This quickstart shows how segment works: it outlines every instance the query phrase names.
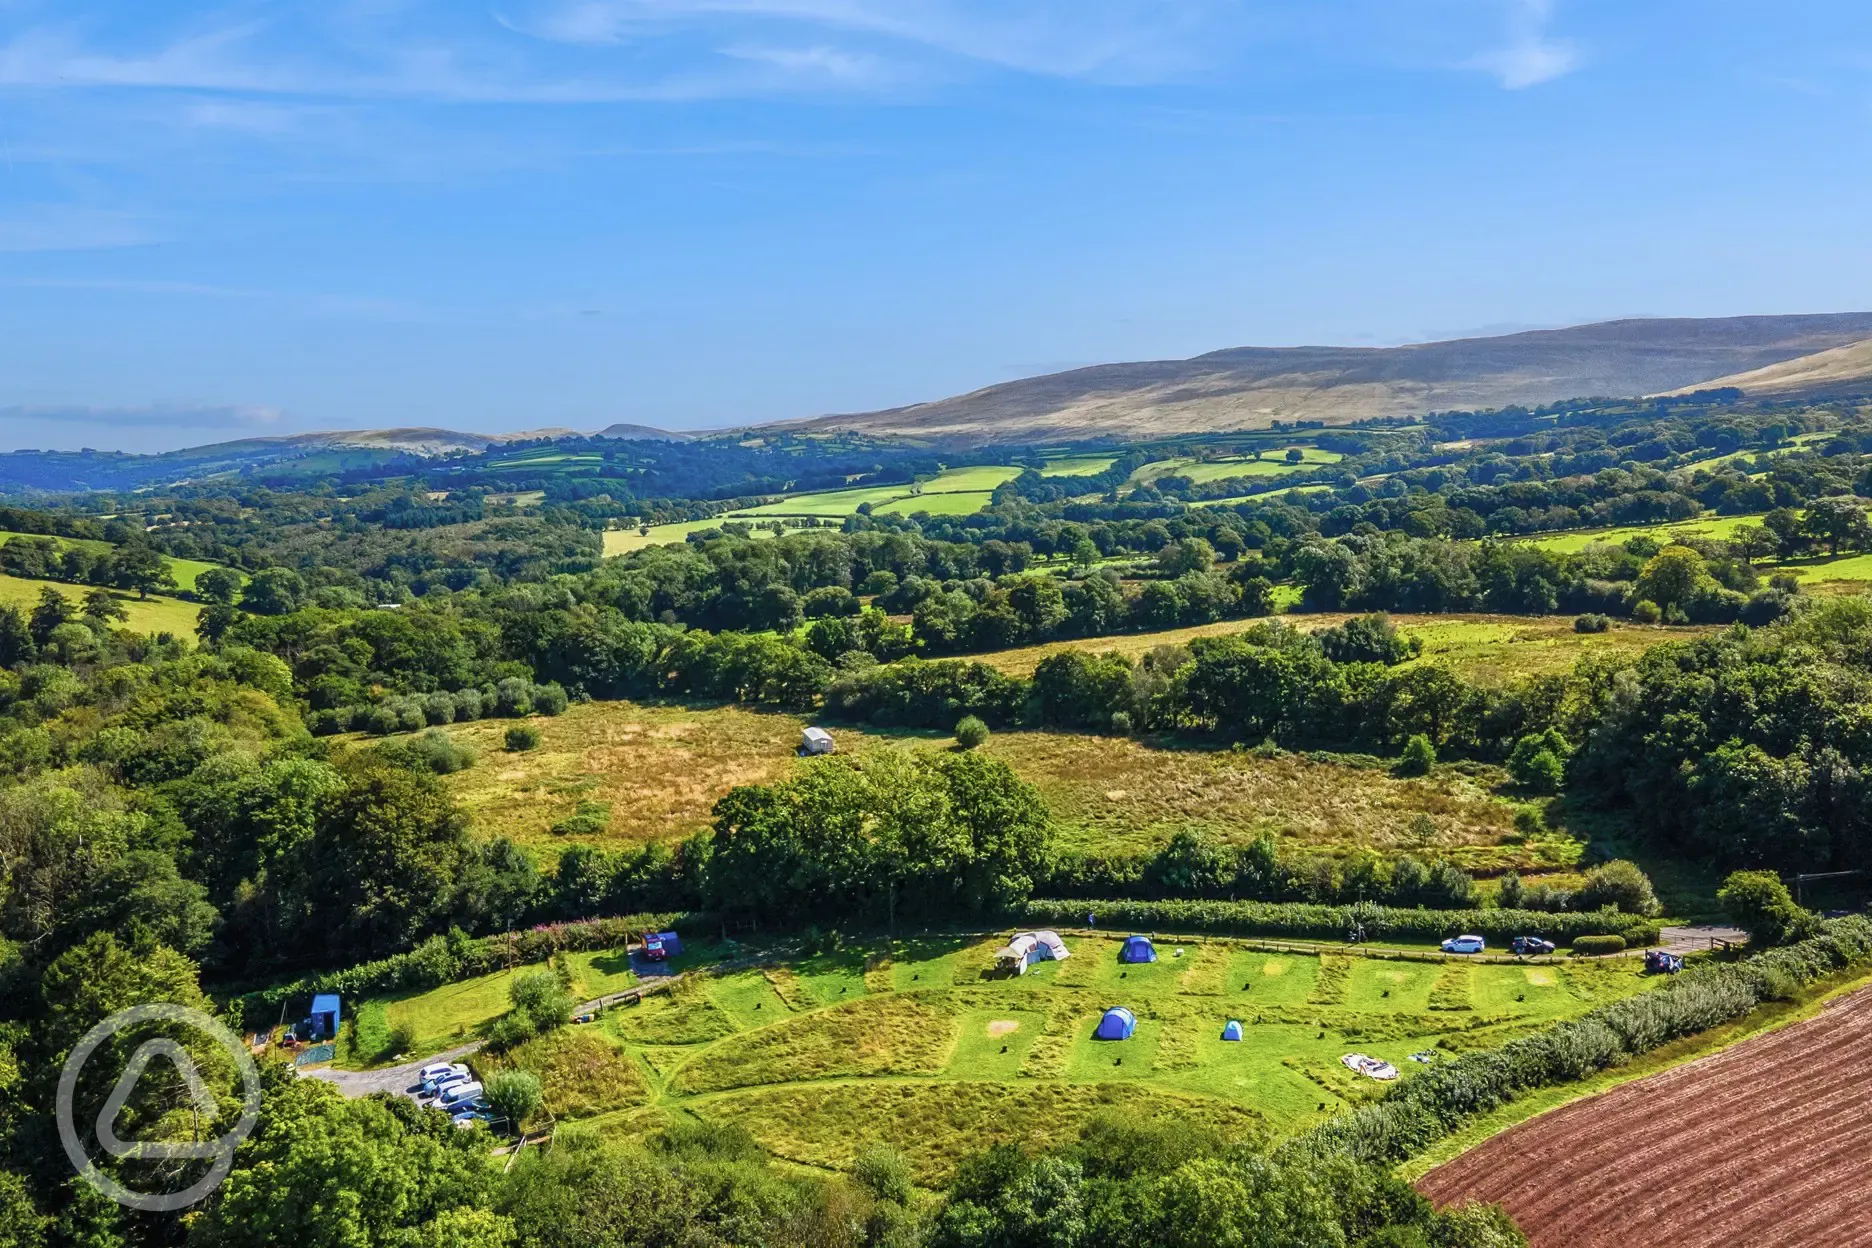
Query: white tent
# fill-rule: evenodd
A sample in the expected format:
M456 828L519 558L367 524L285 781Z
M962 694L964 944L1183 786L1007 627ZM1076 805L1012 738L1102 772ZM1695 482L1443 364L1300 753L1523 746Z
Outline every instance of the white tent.
M1063 960L1070 956L1070 952L1057 932L1046 930L1031 933L1037 943L1040 957L1056 961Z
M1037 946L1034 933L1019 933L1012 938L1008 945L996 951L995 955L997 968L1011 972L1017 975L1024 973Z

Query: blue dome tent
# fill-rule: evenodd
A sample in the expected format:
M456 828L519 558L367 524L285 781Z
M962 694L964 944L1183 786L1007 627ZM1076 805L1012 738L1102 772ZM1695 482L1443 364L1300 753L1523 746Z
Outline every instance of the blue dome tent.
M1094 1034L1094 1039L1105 1040L1123 1040L1131 1038L1136 1025L1135 1015L1126 1007L1112 1007L1105 1012Z
M1120 953L1120 961L1124 963L1152 963L1158 959L1154 946L1149 938L1141 935L1132 935L1125 940Z
M1240 1042L1243 1038L1242 1024L1237 1020L1227 1020L1221 1036L1222 1041Z

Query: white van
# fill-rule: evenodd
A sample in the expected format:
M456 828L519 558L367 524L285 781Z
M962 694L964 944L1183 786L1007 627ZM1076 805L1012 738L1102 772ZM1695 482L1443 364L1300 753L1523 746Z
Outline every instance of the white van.
M451 1112L484 1094L484 1086L478 1081L471 1080L453 1085L441 1093L438 1102L441 1108Z

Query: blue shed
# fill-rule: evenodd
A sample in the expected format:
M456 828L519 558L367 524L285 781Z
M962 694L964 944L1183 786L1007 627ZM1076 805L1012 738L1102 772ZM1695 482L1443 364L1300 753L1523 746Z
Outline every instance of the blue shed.
M315 1035L319 1037L331 1037L337 1034L340 1015L340 997L336 994L319 994L314 996L309 1017Z
M1107 1040L1123 1040L1131 1038L1136 1025L1135 1015L1125 1007L1112 1007L1105 1012L1094 1034L1094 1039Z
M1150 939L1141 935L1132 935L1125 940L1120 953L1120 961L1124 963L1150 963L1157 961L1157 953Z
M1240 1042L1243 1038L1243 1031L1241 1023L1237 1020L1231 1020L1226 1021L1221 1037L1222 1041Z

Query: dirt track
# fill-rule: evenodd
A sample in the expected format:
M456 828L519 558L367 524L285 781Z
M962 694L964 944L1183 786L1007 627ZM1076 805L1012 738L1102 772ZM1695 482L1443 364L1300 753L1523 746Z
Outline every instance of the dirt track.
M1546 1114L1504 1133L1425 1176L1418 1187L1439 1206L1472 1199L1503 1203L1537 1248L1866 1248L1872 1236L1872 988L1833 1002L1821 1015L1691 1064L1634 1082Z

